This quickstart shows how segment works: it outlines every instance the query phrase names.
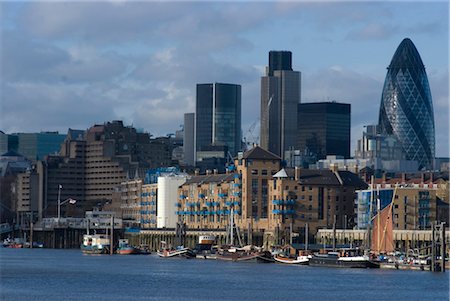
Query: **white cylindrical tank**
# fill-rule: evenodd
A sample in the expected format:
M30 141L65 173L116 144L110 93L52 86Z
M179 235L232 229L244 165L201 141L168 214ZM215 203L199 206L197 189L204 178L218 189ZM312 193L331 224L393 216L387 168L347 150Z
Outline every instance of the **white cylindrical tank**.
M178 187L183 184L186 180L186 175L168 175L158 177L158 186L157 209L157 228L175 228L177 221L176 209L175 205L178 201Z

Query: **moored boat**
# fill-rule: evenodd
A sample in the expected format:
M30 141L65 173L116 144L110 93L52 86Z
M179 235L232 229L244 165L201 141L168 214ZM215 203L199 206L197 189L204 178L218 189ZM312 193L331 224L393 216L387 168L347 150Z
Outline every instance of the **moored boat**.
M278 254L274 256L274 260L278 263L287 264L291 264L308 265L309 263L310 256L304 255L297 256L296 258L290 258L292 257L283 256L282 254Z
M242 261L253 262L268 263L275 262L270 252L266 251L267 252L262 252L256 248L252 246L247 246L240 248L235 247L231 246L224 246L219 249L216 256L217 260L231 261L235 262Z
M8 248L23 248L25 245L25 243L23 239L19 238L11 239L12 238L8 238L4 240L2 246Z
M195 248L194 251L196 255L196 258L203 259L217 259L217 248L214 244L216 239L214 235L200 235L198 241L198 243Z
M338 267L351 268L379 268L379 264L375 262L370 260L369 256L363 255L358 254L359 250L347 250L340 252L329 252L325 254L314 254L309 260L309 265L312 266Z
M101 234L88 235L86 234L84 235L83 236L83 242L80 248L81 248L82 252L86 254L105 254L109 252L110 252L110 240L109 236Z
M116 253L122 255L128 255L135 254L139 254L140 250L130 245L129 244L128 239L120 239L119 242L119 244L116 250Z
M162 247L161 247L160 251L157 252L158 256L163 258L167 258L180 256L188 258L192 258L196 257L196 255L194 251L189 248L183 246L179 246L175 248L167 247L166 243L163 240L161 243Z

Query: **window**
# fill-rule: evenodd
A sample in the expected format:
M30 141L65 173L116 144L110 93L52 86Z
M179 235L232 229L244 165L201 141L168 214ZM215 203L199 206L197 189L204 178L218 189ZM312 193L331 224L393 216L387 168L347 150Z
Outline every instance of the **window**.
M258 175L258 170L256 169L252 169L251 172L252 175Z
M312 196L310 194L309 199L309 201L312 201Z
M263 175L267 175L268 174L267 170L263 169L261 174Z
M261 187L262 195L262 208L261 217L263 218L267 218L268 206L268 180L266 179L262 179Z

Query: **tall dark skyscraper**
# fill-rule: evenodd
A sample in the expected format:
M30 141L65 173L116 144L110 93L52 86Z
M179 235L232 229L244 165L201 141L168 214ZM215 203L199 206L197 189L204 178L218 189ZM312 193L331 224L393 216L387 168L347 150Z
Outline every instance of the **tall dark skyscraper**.
M299 149L303 152L306 148L311 153L317 155L317 159L322 159L329 155L338 155L346 158L350 158L350 142L351 120L351 108L350 104L331 102L322 102L318 103L306 103L298 105L298 123Z
M261 78L261 126L260 141L261 147L284 158L285 151L297 148L297 107L300 102L301 78L300 72L292 70L292 53L289 51L269 51L269 65L266 69L266 75Z
M419 168L432 168L435 155L435 133L434 116L431 93L424 65L418 52L414 44L409 38L405 38L400 44L395 53L388 68L383 90L382 94L379 118L379 124L382 134L393 135L400 141L407 160L416 160L419 164Z
M273 76L273 72L276 70L281 71L279 70L292 71L292 53L289 51L270 51L269 54L269 76Z
M234 156L241 150L241 85L217 83L211 84L197 84L196 111L195 117L196 119L195 129L196 127L196 152L212 145L224 145L228 147L228 151Z

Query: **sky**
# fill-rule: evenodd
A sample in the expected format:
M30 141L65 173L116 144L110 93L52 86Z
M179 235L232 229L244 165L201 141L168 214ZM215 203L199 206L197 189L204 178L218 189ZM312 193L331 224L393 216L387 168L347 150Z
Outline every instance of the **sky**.
M184 113L195 112L195 89L197 83L223 82L242 85L242 134L250 140L259 138L260 85L270 50L292 50L294 70L301 72L301 102L337 101L351 104L352 139L352 153L365 125L377 123L383 85L389 63L397 47L404 38L410 37L418 50L426 67L433 100L436 131L436 156L449 156L449 3L445 1L429 2L384 1L316 2L294 1L284 2L266 1L189 2L115 1L94 2L30 2L0 1L0 85L0 130L6 133L52 131L66 133L68 128L83 129L112 120L118 120L159 137L180 130Z

